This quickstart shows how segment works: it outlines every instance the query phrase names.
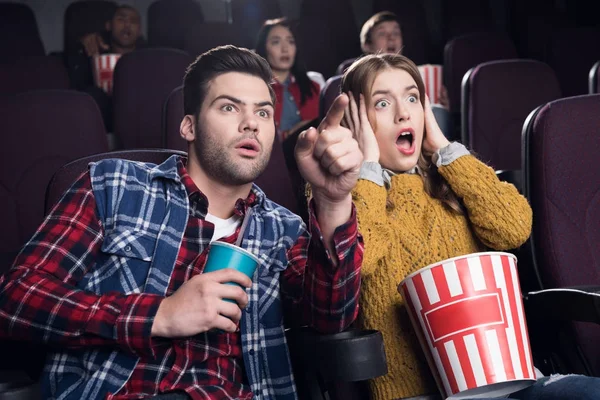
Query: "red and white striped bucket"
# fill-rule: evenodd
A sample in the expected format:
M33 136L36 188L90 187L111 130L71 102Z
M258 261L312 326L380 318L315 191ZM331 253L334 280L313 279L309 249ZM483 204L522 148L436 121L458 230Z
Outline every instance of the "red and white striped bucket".
M432 104L440 104L441 92L443 84L442 81L442 65L437 65L428 64L417 66L424 82L425 90L426 94L428 95L429 99Z
M509 253L487 252L471 254L442 261L424 268L410 275L401 282L398 289L404 298L413 324L442 394L448 399L459 399L485 397L500 397L525 388L535 382L535 375L517 272L515 256Z
M98 87L104 90L108 94L112 94L113 79L113 75L116 64L121 55L119 54L101 54L93 57L93 62L94 84Z

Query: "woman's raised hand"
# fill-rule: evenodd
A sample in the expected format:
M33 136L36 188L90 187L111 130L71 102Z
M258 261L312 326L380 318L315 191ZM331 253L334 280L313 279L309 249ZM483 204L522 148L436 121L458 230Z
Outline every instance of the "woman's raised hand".
M441 130L434 116L428 96L426 96L425 101L424 115L426 135L423 144L423 149L425 153L432 154L449 145L450 143Z
M353 94L349 91L348 95L349 99L349 103L346 107L343 122L352 133L360 148L363 154L364 161L379 162L380 153L377 141L371 125L368 119L365 102L363 94L360 94L360 102L358 105Z

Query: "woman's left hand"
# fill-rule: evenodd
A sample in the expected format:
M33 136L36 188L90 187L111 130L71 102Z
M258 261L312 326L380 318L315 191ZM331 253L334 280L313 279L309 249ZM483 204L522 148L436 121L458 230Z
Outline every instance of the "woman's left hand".
M426 135L423 145L423 149L427 154L432 154L449 145L450 143L441 130L434 116L428 96L426 96L425 101L424 115Z

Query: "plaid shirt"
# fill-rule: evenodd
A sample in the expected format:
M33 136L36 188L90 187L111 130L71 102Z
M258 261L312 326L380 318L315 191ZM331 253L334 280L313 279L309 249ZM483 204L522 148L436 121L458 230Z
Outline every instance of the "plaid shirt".
M120 399L140 398L175 390L184 390L194 399L296 398L282 324L282 307L295 309L301 320L323 331L341 331L356 318L363 245L358 234L354 212L350 221L335 232L334 241L340 264L336 270L330 267L314 213L310 213L312 238L297 217L266 199L261 190L254 186L247 200L237 200L235 211L239 216L254 210L242 245L260 257L261 264L249 293L250 301L240 324L241 331L234 334L208 332L186 339L150 338L150 332L154 316L161 300L175 291L187 280L202 271L214 226L204 220L208 207L207 199L192 182L181 161L170 160L155 168L127 162L118 162L113 170L95 174L92 183L89 174L84 175L65 195L18 257L13 267L0 281L0 335L42 341L68 349L50 355L45 374L46 395L55 398L97 398ZM169 204L185 205L187 212L180 233L164 222L178 219L176 211L158 223L153 213L164 215L165 204L159 204L160 190L140 178L140 172L147 171L150 177L169 178L180 183L185 199L166 190ZM106 201L115 190L124 188L141 192L142 203L130 204L140 215L113 215L116 199ZM156 243L147 238L157 237L174 243L175 253L169 275L152 267L139 274L129 261L152 265L168 258L169 251L154 249ZM223 241L234 242L240 228L237 232Z

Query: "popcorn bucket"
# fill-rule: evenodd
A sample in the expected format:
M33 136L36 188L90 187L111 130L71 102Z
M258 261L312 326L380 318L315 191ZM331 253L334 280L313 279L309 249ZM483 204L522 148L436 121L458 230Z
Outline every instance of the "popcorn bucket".
M439 388L445 398L454 399L501 397L530 386L536 381L516 266L516 257L510 253L487 252L471 254L446 260L426 267L410 275L401 282L398 288L405 300L409 314Z
M441 91L443 86L442 81L442 65L435 65L427 64L425 65L418 66L419 71L423 79L425 87L425 91L428 96L430 100L431 104L440 104Z
M104 90L108 94L112 94L113 79L113 75L116 64L121 55L119 54L101 54L93 57L93 66L94 84L98 87Z

